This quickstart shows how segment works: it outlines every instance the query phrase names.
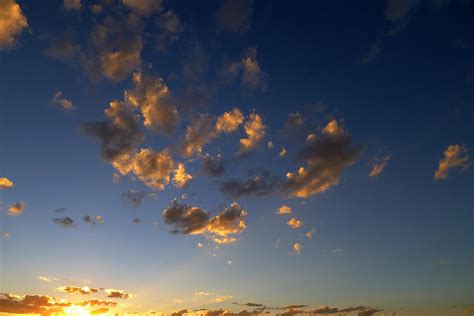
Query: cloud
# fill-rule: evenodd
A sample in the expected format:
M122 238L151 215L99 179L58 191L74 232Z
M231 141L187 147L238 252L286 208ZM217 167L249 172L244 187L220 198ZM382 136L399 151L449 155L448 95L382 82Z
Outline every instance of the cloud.
M262 70L257 59L257 50L253 47L249 47L244 53L240 60L225 63L219 71L218 75L223 83L229 83L238 78L240 78L242 89L243 87L245 93L260 90L266 90L267 88L268 74Z
M293 113L289 113L288 118L285 124L284 129L288 134L293 135L297 134L302 128L304 124L305 120L303 115L298 111Z
M125 203L129 205L134 208L138 208L140 206L143 199L146 195L146 192L139 192L133 189L129 189L129 190L123 193L122 192L122 197Z
M2 0L0 3L0 50L13 48L15 46L17 38L24 29L28 28L28 22L19 4L14 0Z
M0 237L5 239L9 239L10 238L10 234L8 232L4 231L0 231Z
M323 315L329 314L344 313L350 313L356 311L365 311L369 308L368 307L362 306L354 307L350 307L341 309L336 307L331 307L327 305L325 305L318 308L309 311L310 314Z
M96 220L99 224L103 224L104 222L105 221L103 216L97 215L95 219L96 219Z
M180 119L175 103L175 101L168 87L164 82L162 78L144 74L140 72L135 72L132 79L134 85L133 89L124 91L124 101L130 108L139 110L143 118L145 127L155 132L166 135L170 135L175 131Z
M85 286L81 287L71 286L64 286L56 289L57 291L66 293L71 294L90 295L88 294L96 293L102 290L103 289L97 288L92 288Z
M110 310L107 308L100 308L89 312L90 315L98 315L107 313Z
M286 305L282 307L285 309L299 309L307 307L307 305L295 304L290 304L292 305Z
M215 298L215 302L221 303L219 302L225 302L230 300L234 297L233 296L227 295L223 296L222 296Z
M137 224L141 223L141 219L139 218L134 218L133 221L133 223Z
M301 253L302 247L301 243L297 242L298 243L294 243L292 248L295 254L296 253L298 255L302 254Z
M331 187L337 185L343 170L354 163L361 150L361 146L351 144L351 135L345 131L336 120L332 120L324 127L322 135L310 139L299 153L298 159L306 163L307 167L300 167L296 173L288 172L284 189L290 197L295 197L304 198L327 191Z
M89 225L94 226L96 223L94 219L90 216L89 215L85 215L83 218L83 219L86 224L91 224Z
M21 215L26 207L26 203L21 201L17 201L19 202L16 202L11 205L10 206L8 210L8 215L11 216L16 216Z
M162 9L163 1L161 0L123 0L123 4L135 13L140 15L147 16Z
M312 240L316 231L316 230L317 229L313 228L312 229L305 234L305 235L308 240Z
M72 39L66 33L53 40L48 48L42 51L48 57L65 61L73 57L77 57L80 52L80 46L72 41Z
M131 297L131 295L122 290L110 289L106 289L105 292L107 293L107 297L110 298L114 298L127 299Z
M173 171L173 182L174 186L180 189L184 188L193 178L190 174L186 173L185 166L183 163L178 163L178 167Z
M140 128L137 116L133 114L129 108L119 101L111 101L109 107L104 111L107 117L107 121L89 122L82 125L82 130L87 134L94 137L100 141L101 158L108 162L120 161L120 158L129 156L135 149L139 145L144 141L144 134Z
M297 219L293 217L294 218L292 218L287 222L288 226L289 226L294 229L296 229L300 228L303 224L304 223L300 220L297 220Z
M59 91L55 93L51 100L52 103L55 104L68 111L72 111L76 109L74 105L71 101L67 99L62 97L62 93L63 92Z
M386 2L385 17L388 21L395 22L405 19L408 17L414 8L420 1L418 0L387 0Z
M231 133L236 131L243 122L243 115L239 108L235 108L230 111L224 113L216 118L210 116L206 114L201 114L195 117L187 127L184 144L182 146L182 152L185 157L189 157L196 153L201 153L204 145L207 144L224 133Z
M251 113L249 117L244 126L245 133L247 134L247 138L240 139L240 154L244 154L250 151L255 148L260 141L264 138L266 131L266 126L263 124L261 116L255 113Z
M233 235L240 234L247 228L244 219L247 213L238 203L233 203L212 218L209 213L201 208L179 203L175 198L170 206L163 211L162 215L165 224L175 226L171 233L175 234L203 235L217 243L229 243L237 240Z
M160 152L157 152L151 149L147 148L145 149L141 149L134 155L126 155L114 161L113 166L123 175L132 174L147 186L158 190L162 190L170 183L171 177L171 173L174 169L174 162L172 159L168 150L164 150Z
M287 214L291 214L291 209L290 207L286 205L283 205L278 208L277 214L282 215Z
M203 165L202 163L203 171L207 174L213 176L221 176L224 172L224 165L222 157L220 154L215 155L217 156L212 156L208 154L206 154L203 158Z
M64 8L68 10L80 10L82 6L81 1L82 0L64 0L63 3Z
M360 62L363 64L368 64L372 62L380 53L382 50L382 41L379 37L371 46L366 54L361 60Z
M179 18L175 14L172 10L168 10L163 14L158 17L156 21L157 31L155 40L157 49L162 52L166 52L168 47L169 43L173 42L179 39L179 35L182 31L182 26Z
M267 170L260 175L248 180L243 181L239 180L229 180L224 182L220 185L220 189L223 193L236 198L247 196L254 195L258 197L267 195L273 192L280 184L279 178L272 176Z
M53 222L60 226L65 227L76 227L76 225L75 221L71 218L66 216L66 217L55 218L54 217Z
M461 145L449 145L447 149L445 150L443 160L442 158L439 162L438 168L435 172L434 177L437 180L444 180L448 178L449 170L451 169L455 169L463 171L470 167L471 163L467 148Z
M14 185L13 181L12 181L6 177L2 177L1 179L0 177L0 189L2 189L4 190L12 188Z
M371 169L368 175L369 175L370 178L374 178L377 177L383 172L391 157L392 156L388 155L380 158L374 158L372 162Z
M356 315L361 316L371 316L378 312L382 311L384 311L380 309L376 309L372 308L364 311L361 311Z
M222 29L227 32L243 33L248 31L250 29L253 12L253 0L224 0L221 4L217 11L216 16L216 22L218 26Z
M284 157L285 157L287 152L285 148L282 147L280 152L279 153L279 157L283 158Z

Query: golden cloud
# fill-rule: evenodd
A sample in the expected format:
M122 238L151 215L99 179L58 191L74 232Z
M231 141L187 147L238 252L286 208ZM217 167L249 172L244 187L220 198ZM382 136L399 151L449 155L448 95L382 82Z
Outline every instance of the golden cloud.
M240 139L240 153L245 153L250 151L264 138L266 131L266 126L263 124L261 116L255 113L251 113L248 120L246 122L244 128L248 138Z
M12 216L16 216L21 215L26 207L26 203L22 202L23 201L19 201L14 203L9 207L8 211L8 215Z
M470 158L468 154L468 149L463 146L455 144L456 145L449 145L447 149L445 150L443 159L439 161L438 169L435 171L434 178L438 180L443 180L448 178L449 170L452 169L457 169L461 171L466 170L471 165Z
M12 181L6 177L2 177L1 179L0 177L0 189L9 189L13 187L14 185L13 181Z
M277 214L283 215L284 214L289 214L291 213L291 209L290 207L286 205L283 205L278 208Z
M304 223L300 220L295 219L297 218L291 218L287 223L291 228L296 229L300 228L303 224Z
M22 31L28 27L28 23L27 19L24 15L20 6L15 0L0 0L0 49L7 49L11 48L15 46L16 39Z

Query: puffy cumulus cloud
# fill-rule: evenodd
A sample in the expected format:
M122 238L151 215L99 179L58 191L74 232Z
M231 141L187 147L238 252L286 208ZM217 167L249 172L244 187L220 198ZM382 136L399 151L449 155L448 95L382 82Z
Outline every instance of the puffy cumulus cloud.
M247 153L255 148L258 144L264 137L266 132L266 127L263 123L262 119L260 115L255 113L251 113L247 121L245 122L244 129L247 136L246 138L240 139L240 153L242 154Z
M204 233L208 224L210 217L209 213L201 208L179 203L177 200L173 200L172 204L168 208L163 211L162 215L165 224L174 226L174 229L170 232L173 234L189 234L191 235Z
M174 169L174 162L172 159L168 150L164 150L160 152L157 152L151 149L147 148L145 149L140 149L135 155L126 155L119 158L121 159L116 159L112 164L122 175L133 174L138 179L146 185L157 190L162 190L170 183L171 177L171 173Z
M377 157L373 159L371 165L371 169L368 175L369 175L370 178L374 178L378 176L383 172L391 157L392 156L388 155L383 157L377 158Z
M189 157L196 153L202 152L203 146L207 144L224 133L231 133L236 131L243 122L243 115L238 107L232 110L224 113L216 118L210 116L206 114L201 114L193 119L187 128L184 142L182 146L182 152L184 156Z
M229 243L237 240L233 235L242 233L246 228L244 217L248 214L245 210L241 208L239 204L233 203L222 211L213 217L210 216L210 213L201 208L179 203L177 200L173 200L172 205L163 211L162 216L165 224L171 225L175 228L170 232L176 234L203 235L217 243Z
M228 32L243 33L250 29L253 11L253 0L224 0L221 4L217 11L216 16L216 22L219 27Z
M85 133L94 137L100 141L100 146L101 158L108 162L118 161L124 157L129 157L132 152L144 141L144 136L143 132L140 128L140 124L138 119L126 105L119 101L111 101L109 106L105 111L107 121L89 122L82 125L82 129Z
M1 177L0 180L0 189L2 189L4 190L12 188L14 185L13 181L6 177Z
M302 227L303 223L301 220L297 220L297 219L293 217L293 218L290 219L287 223L287 225L294 229L298 229L298 228Z
M302 247L301 243L297 242L298 243L294 243L292 247L292 248L295 254L296 253L298 255L302 254L301 253Z
M212 156L208 154L206 154L203 158L202 167L204 172L209 175L214 176L221 176L224 172L224 163L221 155L217 154L216 156Z
M14 0L0 0L0 49L7 49L15 47L16 40L22 31L28 27L28 22L19 4Z
M286 205L283 205L278 208L277 214L282 215L287 214L291 214L291 209L290 207Z
M81 1L82 0L64 0L63 3L64 8L68 10L80 10L82 6Z
M232 179L224 182L220 185L220 189L223 193L236 198L253 195L258 197L267 195L271 193L280 186L280 181L276 176L272 176L267 170L260 175L248 180L243 181L237 180Z
M227 62L222 67L219 72L219 76L223 83L229 83L236 79L240 79L242 87L245 92L251 92L257 90L266 90L267 86L268 77L267 73L262 70L257 59L257 50L251 47L246 50L240 60Z
M57 291L66 293L71 294L90 295L88 294L96 293L102 290L103 289L97 288L92 288L85 286L81 287L71 286L64 286L56 289Z
M105 289L106 294L107 292L107 297L110 298L114 298L127 299L131 297L132 297L132 295L122 290L110 289Z
M185 169L185 165L182 163L178 163L178 167L173 171L173 183L175 187L180 188L180 189L185 187L193 178L194 177L187 173Z
M108 15L95 25L90 35L90 49L81 55L80 58L84 67L92 77L98 79L104 77L116 82L121 81L141 66L141 52L143 48L143 43L142 34L144 26L143 18L134 13L126 14L122 12L118 12L114 15Z
M72 111L76 109L73 103L69 100L63 97L61 91L57 91L53 96L50 101L54 104L59 106L64 109L68 111Z
M434 174L434 178L438 180L443 180L448 178L449 170L452 169L457 169L462 171L467 169L471 165L470 158L468 154L468 149L463 146L455 144L456 145L449 145L447 149L445 150L443 159L440 160L438 167Z
M138 208L141 204L143 199L146 195L146 193L144 192L139 192L134 189L129 189L129 190L123 193L122 192L122 197L125 203L129 205L134 208Z
M166 52L169 44L178 40L183 27L182 26L180 20L172 10L168 10L157 18L156 21L157 31L155 40L157 49L162 52Z
M161 0L123 0L123 5L127 7L135 13L139 14L140 15L147 16L162 9L163 1Z
M345 131L342 127L336 120L332 120L324 127L322 135L313 137L307 141L304 147L299 153L298 158L306 163L308 167L300 167L296 173L288 172L284 189L290 197L295 197L304 198L327 191L331 187L337 185L344 169L354 163L361 150L361 146L351 144L351 135Z
M162 78L144 74L140 72L135 72L132 79L134 85L133 89L124 91L124 102L132 108L138 109L143 117L144 125L151 130L162 134L169 135L174 132L180 120L173 96Z
M60 226L68 228L71 227L76 227L76 223L75 222L72 218L66 216L64 217L54 218L53 221L56 224Z
M21 201L20 201L13 203L8 209L8 215L11 216L16 216L21 215L24 211L26 207L26 203Z

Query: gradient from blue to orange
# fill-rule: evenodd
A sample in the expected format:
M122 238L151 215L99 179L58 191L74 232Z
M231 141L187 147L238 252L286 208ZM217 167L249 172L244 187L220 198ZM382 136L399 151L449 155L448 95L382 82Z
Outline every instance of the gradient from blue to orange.
M30 28L19 36L16 48L0 51L0 176L13 180L14 188L0 192L2 204L1 229L11 236L0 240L0 292L22 295L34 293L74 299L54 288L71 284L123 289L135 296L116 308L118 312L176 311L185 308L235 309L231 302L256 302L271 306L306 304L310 306L371 306L402 315L468 315L466 305L472 304L474 276L473 234L474 170L451 171L447 180L435 180L433 176L445 149L452 143L474 148L473 4L451 1L440 7L429 1L415 1L402 30L388 36L387 2L348 4L342 1L317 2L254 1L249 29L238 33L218 29L214 15L221 2L168 1L163 7L173 10L185 27L177 40L169 44L166 54L155 49L149 39L142 52L143 68L149 62L152 73L161 75L172 90L188 83L180 73L191 51L201 51L209 66L194 85L208 83L212 72L226 60L240 58L248 47L256 48L259 66L266 74L266 89L249 92L237 81L218 88L204 103L208 112L217 116L238 106L246 116L254 110L261 115L268 128L265 140L253 156L234 158L243 132L223 136L206 146L206 152L220 152L230 161L222 178L216 179L203 174L197 159L186 164L187 171L195 178L183 190L170 186L145 199L138 209L123 203L122 193L128 190L154 191L126 176L119 184L112 181L113 168L99 158L98 144L79 130L82 123L104 119L104 111L112 99L122 99L123 91L131 87L130 75L118 82L91 79L78 63L50 58L43 53L53 38L68 32L82 45L87 45L89 28L97 22L86 3L77 13L63 9L61 1L24 1L19 1ZM356 163L345 169L338 185L307 199L288 199L275 195L232 198L220 193L219 184L226 179L247 179L247 169L266 169L278 177L299 168L293 157L302 141L280 135L289 114L317 105L342 123L352 135L353 142L365 146ZM184 202L214 212L236 200L247 212L247 228L233 244L218 246L198 235L173 235L162 221L162 211L185 193ZM147 133L146 145L160 149L179 140L186 132L184 122L171 139ZM391 157L382 175L370 180L370 158L383 155ZM292 207L293 216L303 221L303 229L291 229L286 222L291 218L274 214L282 204ZM59 90L77 107L77 111L64 111L51 103L51 97ZM75 219L77 227L65 228L54 225L55 209L68 208L63 214ZM307 116L308 129L313 130L328 123L323 114ZM27 207L20 216L7 216L8 205L23 200ZM84 215L103 216L106 222L91 227L81 220ZM291 251L295 241L303 244L300 256ZM277 155L282 146L289 152L283 159ZM315 228L314 238L310 241L303 235ZM153 32L153 23L147 23L143 32ZM233 296L225 302L214 301L220 296ZM270 139L275 143L275 150L266 149ZM52 282L42 282L37 276L47 276ZM195 294L201 291L212 294L204 297ZM374 44L376 53L367 57ZM134 224L133 218L140 218L142 223Z

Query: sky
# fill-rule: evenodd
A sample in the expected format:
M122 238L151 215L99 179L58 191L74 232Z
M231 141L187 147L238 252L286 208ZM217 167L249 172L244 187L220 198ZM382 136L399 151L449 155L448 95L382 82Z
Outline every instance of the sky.
M474 2L465 0L307 1L235 0L190 1L178 0L0 0L0 315L159 315L182 316L330 315L364 316L379 315L453 316L474 315L474 169L471 162L474 145Z

